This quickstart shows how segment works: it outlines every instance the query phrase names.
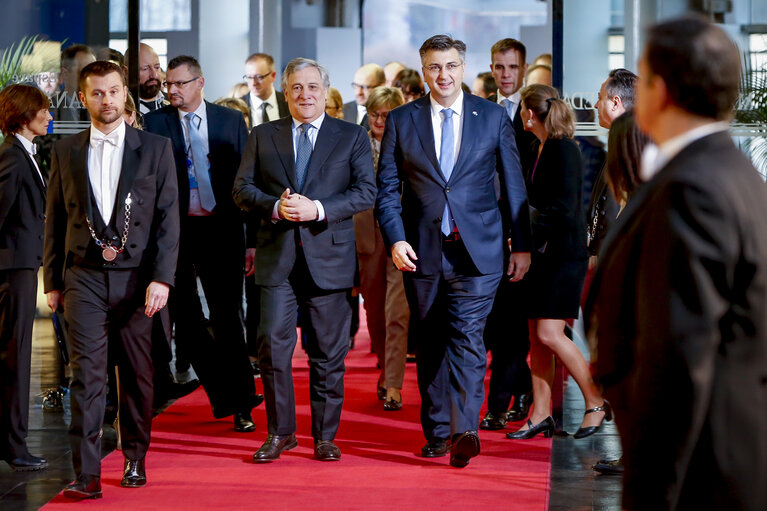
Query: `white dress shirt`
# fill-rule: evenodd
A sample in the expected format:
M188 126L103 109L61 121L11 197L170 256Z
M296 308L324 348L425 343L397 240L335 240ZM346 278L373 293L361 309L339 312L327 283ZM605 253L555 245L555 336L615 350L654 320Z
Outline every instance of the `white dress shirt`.
M22 144L26 151L29 155L38 173L40 179L45 187L45 182L42 175L39 167L35 158L34 157L36 153L36 147L34 143L23 136L17 133L15 135Z
M648 144L643 151L640 176L644 182L648 181L654 177L667 163L686 147L697 140L717 132L729 130L729 123L726 121L712 122L688 131L670 139L659 146L652 144Z
M367 112L366 111L366 106L364 105L357 104L357 113L356 124L360 125Z
M455 144L454 159L454 163L457 163L461 144L462 126L463 92L461 91L454 103L448 107L453 111L453 127ZM441 112L445 107L441 106L430 94L432 126L434 137L437 160L439 161L441 152L442 125L444 121L444 117Z
M307 135L314 149L319 131L326 113L322 113L319 117L310 123L313 128L308 128ZM298 139L301 134L300 127L304 123L292 117L293 125L291 130L293 143L294 159L294 163L297 157L297 149ZM324 208L319 200L313 200L317 208L318 214L317 221L323 221L325 218ZM278 209L280 200L277 200L274 205L272 213L272 221L276 222L280 220ZM291 190L291 193L299 193L295 190Z
M206 106L203 100L200 104L194 112L201 120L198 129L203 148L204 154L209 154L209 144ZM208 216L213 213L207 211L201 206L198 187L190 190L190 198L188 214L191 216ZM184 119L188 113L179 109L178 113L184 136L185 144L185 148L188 155L191 154L190 140L190 136L187 130L186 123Z
M263 113L262 104L265 103L269 105L267 108L267 114L270 121L279 119L279 109L276 97L276 91L273 87L272 90L271 95L264 101L251 91L250 96L251 127L257 126L263 123Z
M88 173L95 200L102 218L107 225L110 223L116 200L116 193L121 173L125 139L125 122L121 120L120 125L108 134L104 134L91 124L90 131L90 141L88 155Z
M518 90L510 96L508 98L501 93L500 89L497 90L497 104L503 106L502 102L505 98L512 102L511 113L511 118L513 119L521 103L521 95L520 90Z

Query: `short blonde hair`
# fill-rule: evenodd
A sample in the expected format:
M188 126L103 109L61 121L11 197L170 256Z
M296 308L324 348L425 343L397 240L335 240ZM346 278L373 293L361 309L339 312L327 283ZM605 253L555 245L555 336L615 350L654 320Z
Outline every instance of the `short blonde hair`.
M391 109L393 109L404 104L405 102L404 96L401 90L395 87L379 87L372 89L365 104L367 112L374 112L387 105Z

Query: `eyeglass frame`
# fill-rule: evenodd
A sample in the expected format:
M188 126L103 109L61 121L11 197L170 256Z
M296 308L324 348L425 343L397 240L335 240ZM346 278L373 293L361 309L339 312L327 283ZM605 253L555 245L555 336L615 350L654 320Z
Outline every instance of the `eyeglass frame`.
M252 81L256 83L260 83L262 82L274 72L270 72L265 74L261 75L256 74L251 76L245 75L242 76L242 79L246 81Z
M170 82L165 81L162 83L163 87L164 87L169 90L171 86L175 85L176 87L180 89L188 84L197 80L200 78L200 75L189 80L184 81Z

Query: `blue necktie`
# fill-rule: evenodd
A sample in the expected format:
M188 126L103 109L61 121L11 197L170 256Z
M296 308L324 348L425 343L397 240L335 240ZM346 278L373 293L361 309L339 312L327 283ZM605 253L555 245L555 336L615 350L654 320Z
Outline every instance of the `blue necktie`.
M299 188L299 192L302 190L311 156L313 149L311 141L309 138L308 133L312 125L305 123L299 126L300 133L297 145L295 166L296 170L296 175Z
M446 181L449 181L455 162L455 141L452 116L454 112L450 109L444 109L440 111L444 116L441 136L440 165L441 171ZM454 230L455 224L452 217L448 203L446 201L441 223L441 231L446 237Z
M501 104L505 109L509 117L509 118L513 120L513 113L512 109L513 105L513 102L507 98L504 98L501 102Z
M188 133L192 157L191 159L199 194L201 206L207 211L211 212L215 209L216 201L213 192L210 180L210 163L208 157L204 152L201 137L199 131L201 120L194 112L190 112L184 118Z

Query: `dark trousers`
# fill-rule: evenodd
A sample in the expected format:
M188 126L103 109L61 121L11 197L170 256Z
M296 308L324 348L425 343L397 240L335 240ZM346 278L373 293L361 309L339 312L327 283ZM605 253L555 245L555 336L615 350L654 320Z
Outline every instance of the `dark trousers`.
M37 271L32 269L0 270L0 443L0 459L21 457L27 454L26 440L28 428L30 384L31 347L37 288Z
M303 313L302 332L306 340L305 346L310 366L310 394L313 437L318 440L333 440L339 425L344 393L343 379L345 370L344 359L348 351L351 310L348 300L349 289L333 290L322 290L315 285L308 270L302 251L299 249L295 266L287 280L275 286L261 286L261 320L258 331L259 341L259 361L264 389L269 434L286 435L296 432L295 396L292 375L292 357L297 340L296 323L299 305Z
M175 335L177 351L182 351L189 359L209 398L214 416L220 418L237 413L249 413L253 406L255 383L247 352L244 335L242 308L244 250L242 226L235 222L229 225L225 218L211 217L189 217L183 227L176 276L176 283L171 313L176 326ZM210 323L213 333L211 337L198 293L197 276L201 281L210 313Z
M443 242L442 273L416 276L405 272L405 286L411 310L411 327L417 341L417 371L419 388L422 401L421 412L422 427L426 439L445 438L478 428L480 409L484 400L484 379L487 358L483 340L484 327L492 306L501 273L485 275L479 274L461 241Z
M123 452L126 458L141 459L146 455L150 439L153 389L152 385L153 369L151 357L151 340L152 318L145 316L145 299L147 282L139 279L139 270L102 270L73 266L66 270L64 281L64 311L67 322L72 374L72 381L70 385L72 418L69 430L74 468L77 475L100 476L101 444L100 432L104 416L107 365L110 334L116 345L113 350L119 371L120 385L120 431Z
M532 389L531 373L527 361L529 347L528 319L524 308L524 296L519 283L508 282L508 277L503 277L500 282L491 313L488 318L484 334L485 348L492 353L491 376L488 391L488 410L496 415L504 414L509 408L512 396L530 393Z
M252 275L245 278L245 293L247 309L245 319L246 336L247 352L250 357L258 358L258 337L257 333L260 320L260 292L259 288L255 283L255 277Z

